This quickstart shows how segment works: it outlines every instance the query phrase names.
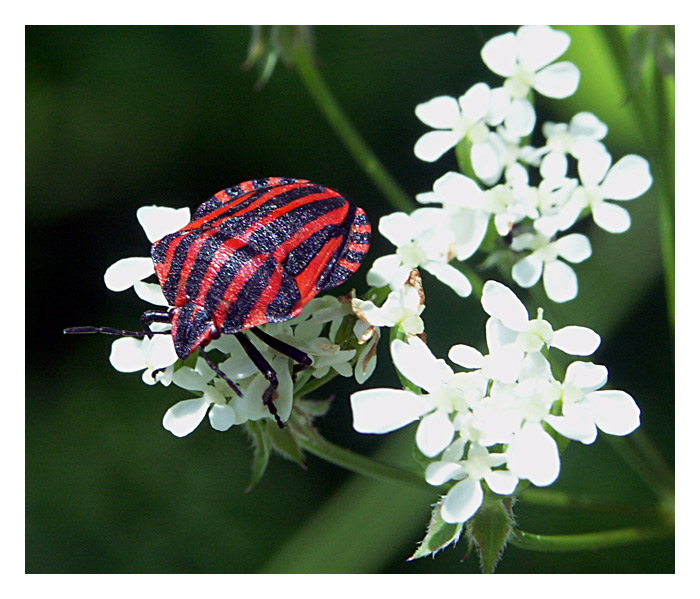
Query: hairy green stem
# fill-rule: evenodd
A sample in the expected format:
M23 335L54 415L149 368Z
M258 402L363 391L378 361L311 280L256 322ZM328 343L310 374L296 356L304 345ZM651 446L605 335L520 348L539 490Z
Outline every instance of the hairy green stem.
M634 527L590 533L567 535L540 535L517 530L510 542L514 545L522 549L547 552L580 551L590 551L646 541L671 537L674 532L672 527L659 526L655 527Z
M294 43L293 58L296 69L313 100L355 160L369 178L385 196L395 209L402 211L410 212L416 207L411 199L400 187L384 167L363 139L336 100L316 67L313 56L305 40L298 38Z
M326 461L333 463L350 471L384 481L404 484L425 490L428 486L424 478L420 474L381 462L355 453L330 442L310 428L299 426L299 423L289 423L295 430L295 437L302 449Z

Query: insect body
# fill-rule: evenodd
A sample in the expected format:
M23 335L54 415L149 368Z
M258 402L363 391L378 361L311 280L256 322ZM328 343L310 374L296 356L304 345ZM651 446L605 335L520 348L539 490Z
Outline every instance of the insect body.
M151 254L162 290L171 308L168 312L147 311L141 320L145 333L138 333L93 327L66 329L68 333L99 332L140 336L155 334L149 329L152 322L169 322L177 355L184 360L198 348L209 364L240 395L238 388L216 367L203 350L208 343L222 334L235 334L248 355L271 384L262 398L281 427L281 422L273 403L277 380L275 372L243 332L249 330L274 349L289 356L303 368L312 363L305 353L268 335L255 327L265 323L286 321L298 315L309 301L320 292L341 284L358 269L369 248L371 227L364 211L338 192L310 181L276 177L249 181L221 191L200 206L189 224L153 244Z

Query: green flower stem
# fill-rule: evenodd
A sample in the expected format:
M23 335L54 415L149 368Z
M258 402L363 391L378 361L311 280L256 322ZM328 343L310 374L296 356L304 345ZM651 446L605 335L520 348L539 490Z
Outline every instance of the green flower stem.
M637 115L636 119L644 128L641 134L642 140L647 140L646 149L655 167L653 171L654 181L659 198L659 216L660 238L664 271L668 315L672 332L675 328L675 268L674 249L675 245L673 224L675 208L674 159L672 154L674 131L669 118L669 108L666 95L667 91L666 80L656 64L649 94L645 94L641 84L635 89L629 90L629 99ZM628 55L628 45L620 26L602 26L601 30L606 39L621 81L626 81L626 74L631 67Z
M528 488L518 495L519 501L525 504L536 506L575 511L584 511L601 514L606 514L625 517L643 518L650 521L658 521L661 516L665 520L665 515L659 513L659 506L637 506L626 503L615 503L585 496L573 495L564 492L548 489L536 489Z
M666 538L673 536L674 531L672 527L659 526L655 527L636 527L589 533L569 535L542 535L516 530L510 543L522 549L534 551L552 552L575 551L590 551L630 544L651 540Z
M298 73L312 98L329 123L355 160L396 210L410 212L416 207L411 199L399 186L393 178L387 171L357 131L332 94L315 65L314 59L307 42L300 38L296 38L292 52L294 64Z
M420 474L368 458L336 445L328 441L310 427L301 425L298 421L289 423L294 429L296 439L302 449L324 460L335 464L353 472L383 481L398 483L425 490L429 488L424 478Z

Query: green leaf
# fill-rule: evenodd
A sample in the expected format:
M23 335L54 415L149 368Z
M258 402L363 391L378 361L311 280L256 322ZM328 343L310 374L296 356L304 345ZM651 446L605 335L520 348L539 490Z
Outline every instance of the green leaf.
M464 526L464 523L452 524L447 523L440 517L440 509L443 503L440 503L434 507L425 537L416 551L407 561L410 561L430 555L434 556L438 552L451 544L457 544Z
M264 423L260 421L248 421L244 427L250 435L253 445L254 454L253 458L251 479L246 491L250 491L261 479L266 469L269 459L271 451L271 443L270 438L264 430Z
M468 523L468 528L470 543L475 546L480 556L481 567L482 573L493 573L514 528L514 520L512 512L512 498L488 500L485 498L484 504Z

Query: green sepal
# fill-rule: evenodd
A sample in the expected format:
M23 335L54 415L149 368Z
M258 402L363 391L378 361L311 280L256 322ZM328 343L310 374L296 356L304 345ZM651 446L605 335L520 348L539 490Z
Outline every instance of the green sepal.
M301 467L306 469L306 466L303 453L294 435L288 426L282 429L275 423L270 420L266 420L264 427L267 434L272 445L272 449L283 457L295 462Z
M404 388L416 394L422 395L421 389L410 381L397 369L395 369L401 383ZM390 339L390 344L396 339L406 342L407 340L407 335L399 325L398 325L391 328Z
M473 169L470 155L472 144L468 137L465 136L455 147L455 153L459 169L462 174L477 181L479 181Z
M253 455L251 479L247 488L246 492L250 491L261 479L266 469L270 457L272 445L269 435L265 432L265 424L261 421L248 421L245 425L245 429L250 435L253 445Z
M330 408L335 397L331 396L330 398L322 400L301 399L296 401L294 405L294 408L311 419L313 419L324 416Z
M476 549L479 555L482 573L493 573L507 543L513 533L514 527L514 519L512 511L513 499L509 497L505 499L490 498L486 494L483 504L475 515L467 522L470 545Z
M455 544L459 541L464 525L463 523L451 524L445 522L440 515L440 510L443 504L439 502L433 509L425 537L424 538L415 552L409 559L409 561L428 556L433 556L438 552L451 544Z

